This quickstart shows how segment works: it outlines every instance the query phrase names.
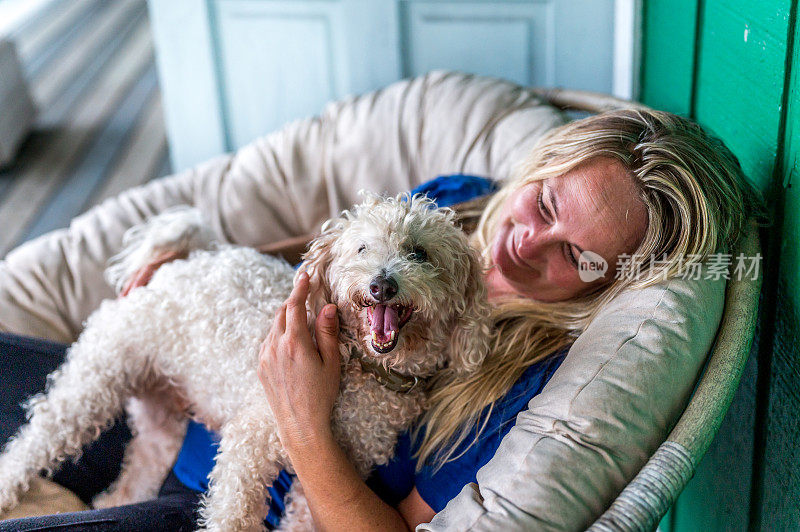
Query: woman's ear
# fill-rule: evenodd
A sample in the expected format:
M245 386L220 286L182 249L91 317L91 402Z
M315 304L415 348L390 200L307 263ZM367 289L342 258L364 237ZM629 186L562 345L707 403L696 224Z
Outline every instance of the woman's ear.
M450 367L457 375L466 375L477 371L480 367L490 348L490 330L491 309L484 280L482 264L477 252L471 250L467 255L468 259L468 265L464 283L457 285L465 287L461 304L454 307L464 310L455 316L450 339Z
M332 302L331 297L330 283L328 277L328 271L333 259L332 247L335 241L340 237L342 230L342 222L331 220L323 226L322 234L311 242L308 250L303 256L303 261L298 268L295 277L295 281L300 274L306 272L309 276L309 293L307 303L308 308L311 313L310 322L317 316L325 304Z

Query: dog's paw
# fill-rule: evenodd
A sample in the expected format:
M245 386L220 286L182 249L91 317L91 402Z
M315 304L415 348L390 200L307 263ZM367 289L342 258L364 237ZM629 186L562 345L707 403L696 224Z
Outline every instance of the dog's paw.
M113 507L122 505L118 497L116 497L114 493L102 492L93 498L91 504L92 508L96 509L100 509Z
M15 488L7 482L3 482L2 478L0 478L0 518L2 518L2 513L12 509L19 503L20 490Z
M0 455L0 512L6 511L16 506L19 502L19 497L29 489L28 479L24 465L17 460L13 460L9 454Z
M112 489L113 487L108 490L103 492L94 497L92 501L92 508L99 509L108 508L121 506L132 503L132 496L121 489Z

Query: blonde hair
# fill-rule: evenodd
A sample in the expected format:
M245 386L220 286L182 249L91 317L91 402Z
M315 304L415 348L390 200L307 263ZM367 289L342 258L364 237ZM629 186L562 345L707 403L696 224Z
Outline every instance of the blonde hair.
M626 109L603 113L570 123L552 131L541 140L505 185L489 202L472 237L474 245L482 252L488 267L491 248L502 206L510 195L528 183L561 175L594 158L603 157L616 159L626 168L648 213L648 226L642 241L629 259L629 270L641 272L641 276L623 275L589 294L567 301L548 303L519 298L504 300L493 309L492 351L477 374L464 381L445 380L435 383L430 396L431 406L421 419L412 436L422 437L418 454L418 467L430 460L438 467L458 457L456 452L477 425L474 442L491 414L495 401L504 396L527 368L571 344L605 304L626 288L642 288L679 274L687 264L704 261L711 254L733 249L745 230L748 214L762 224L766 218L760 197L747 181L736 158L719 140L709 135L697 124L670 113L641 109Z

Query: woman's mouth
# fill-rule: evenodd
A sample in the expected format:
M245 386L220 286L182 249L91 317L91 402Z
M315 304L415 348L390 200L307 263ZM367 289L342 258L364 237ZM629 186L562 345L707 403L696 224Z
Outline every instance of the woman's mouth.
M396 304L392 305L388 305L381 303L377 303L367 307L367 316L371 333L371 345L374 350L379 353L384 354L391 352L396 346L399 340L400 334L400 330L409 320L414 312L414 308L410 306L405 306Z

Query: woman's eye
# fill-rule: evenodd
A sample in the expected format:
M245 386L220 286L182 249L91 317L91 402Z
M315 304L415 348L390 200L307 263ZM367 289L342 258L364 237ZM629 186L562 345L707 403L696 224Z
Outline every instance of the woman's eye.
M359 248L358 251L359 254L364 252L366 250L366 246L362 244Z
M416 262L425 262L429 259L425 249L419 246L412 248L410 255L412 260Z
M543 218L547 221L551 220L549 214L543 201L543 190L540 190L537 197L537 201L540 213Z
M567 244L565 244L564 247L564 251L567 261L571 264L576 268L578 267L578 261L575 257L571 247Z

